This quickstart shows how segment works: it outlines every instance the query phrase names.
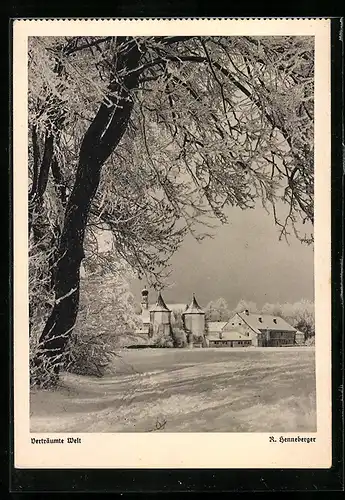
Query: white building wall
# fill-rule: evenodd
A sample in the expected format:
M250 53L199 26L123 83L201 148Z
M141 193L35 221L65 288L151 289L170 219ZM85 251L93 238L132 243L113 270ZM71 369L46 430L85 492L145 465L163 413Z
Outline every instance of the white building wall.
M205 331L205 315L203 314L188 314L188 313L184 315L184 321L185 329L195 335L200 336L204 335Z

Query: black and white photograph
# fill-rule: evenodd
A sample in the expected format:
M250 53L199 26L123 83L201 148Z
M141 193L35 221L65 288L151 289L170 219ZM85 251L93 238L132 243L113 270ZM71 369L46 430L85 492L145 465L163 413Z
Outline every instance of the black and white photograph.
M328 345L330 333L317 328L315 300L315 109L316 44L314 34L254 31L236 35L179 33L145 34L89 30L64 31L61 25L58 33L30 34L26 39L26 165L21 165L26 220L22 238L27 237L27 350L29 433L52 442L92 434L246 433L269 433L274 440L286 435L309 443L318 432L316 350Z

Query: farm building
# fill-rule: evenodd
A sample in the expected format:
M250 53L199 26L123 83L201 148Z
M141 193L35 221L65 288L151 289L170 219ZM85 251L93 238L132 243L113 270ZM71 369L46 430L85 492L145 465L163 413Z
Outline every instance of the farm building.
M208 331L205 337L206 341L206 346L211 347L247 347L252 345L252 341L251 337L247 335L246 331L243 331L240 326L236 328L229 326L229 322L208 322Z
M217 322L209 322L209 328L212 328L205 337L205 341L206 347L247 347L252 345L252 340L247 336L235 330L231 331L223 331L222 328L218 331L217 330L216 325L212 325L211 323L219 323ZM224 326L227 324L225 322Z
M227 323L226 327L223 327L223 331L238 331L252 339L252 346L263 347L272 347L294 345L296 333L297 330L280 317L264 314L255 314L245 310L244 312L235 314Z
M216 337L218 334L219 338L223 329L227 324L227 321L224 322L220 321L208 321L207 325L208 335L208 336L212 337Z

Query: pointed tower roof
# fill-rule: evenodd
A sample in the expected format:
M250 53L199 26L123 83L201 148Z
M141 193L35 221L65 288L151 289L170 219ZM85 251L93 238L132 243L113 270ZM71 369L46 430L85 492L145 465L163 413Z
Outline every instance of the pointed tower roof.
M170 310L165 303L163 298L160 292L159 292L156 304L151 310L151 312L161 312L165 311L166 312L171 312Z
M191 303L188 307L184 312L183 314L205 314L205 313L201 307L199 305L195 297L195 294L193 294L193 298Z

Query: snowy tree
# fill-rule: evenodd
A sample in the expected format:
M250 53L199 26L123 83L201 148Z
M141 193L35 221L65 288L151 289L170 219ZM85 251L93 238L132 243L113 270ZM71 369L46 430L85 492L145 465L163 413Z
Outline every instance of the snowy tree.
M306 338L313 337L315 334L315 307L313 301L303 299L294 303L274 304L266 303L262 309L262 313L281 317L297 329L306 334Z
M227 321L230 317L230 313L227 302L224 298L220 298L214 301L210 301L205 310L206 318L209 321Z
M254 302L245 300L246 299L241 299L235 308L234 307L233 313L240 313L246 310L247 310L251 313L257 313L258 311L257 305Z
M268 314L274 316L278 316L283 317L283 315L282 311L283 307L281 304L277 303L273 304L269 303L265 303L261 310L261 312L264 314Z

